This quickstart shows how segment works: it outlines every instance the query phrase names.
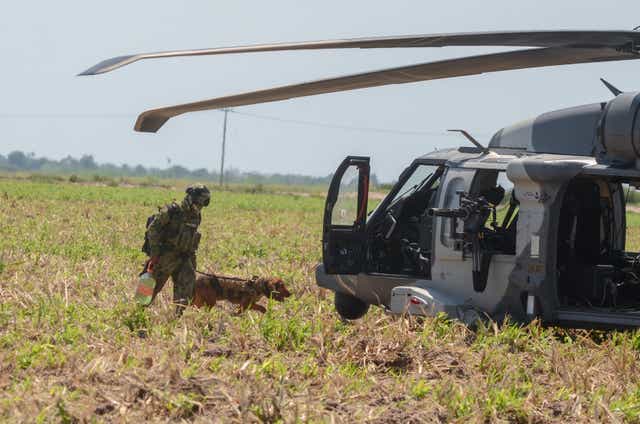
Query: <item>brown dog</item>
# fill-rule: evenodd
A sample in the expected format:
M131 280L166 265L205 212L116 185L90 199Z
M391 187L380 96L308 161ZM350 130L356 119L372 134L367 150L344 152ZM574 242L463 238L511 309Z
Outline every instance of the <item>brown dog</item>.
M239 305L239 312L242 312L249 308L262 313L267 312L263 306L256 303L262 296L269 297L281 302L291 295L280 278L269 278L253 277L250 279L243 279L232 277L218 276L210 274L203 274L196 279L192 305L199 307L205 306L212 307L220 300L226 300L232 303Z

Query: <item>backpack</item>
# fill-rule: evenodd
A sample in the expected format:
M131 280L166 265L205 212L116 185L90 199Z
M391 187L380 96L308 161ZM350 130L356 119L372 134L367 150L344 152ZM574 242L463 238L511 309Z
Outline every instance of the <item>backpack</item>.
M153 214L148 217L146 221L145 229L144 242L141 251L147 255L148 256L150 256L150 245L148 233L149 228L156 216L156 214Z
M150 243L148 233L149 228L152 223L161 210L159 206L159 212L151 215L147 218L145 228L144 242L141 251L147 255L147 256L151 256ZM168 211L171 217L172 218L180 213L180 209L178 205L173 203L168 206Z

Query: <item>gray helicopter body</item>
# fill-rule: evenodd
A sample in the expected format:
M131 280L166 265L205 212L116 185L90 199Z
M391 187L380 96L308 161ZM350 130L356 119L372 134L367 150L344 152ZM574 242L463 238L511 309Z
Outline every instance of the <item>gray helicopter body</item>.
M363 226L359 249L360 271L330 275L326 270L354 253L348 248L331 246L331 222L325 219L325 263L316 267L317 284L341 294L339 307L349 318L352 297L366 304L380 305L391 312L430 315L442 313L468 322L484 315L499 319L507 315L521 322L537 318L545 322L572 325L601 326L640 326L640 281L634 275L637 253L625 252L625 191L622 184L640 184L640 170L636 166L636 148L640 147L640 93L624 93L611 101L550 112L498 131L492 139L487 150L466 148L432 152L417 159ZM430 209L454 209L460 206L459 191L477 195L494 187L505 178L511 184L517 210L503 229L509 241L492 245L485 288L477 290L472 283L472 262L469 243L452 235L453 219L428 213ZM397 193L419 165L438 167L441 173L423 208L415 208L407 215L400 207L429 187L398 198ZM392 256L398 263L379 270L377 264ZM332 214L330 198L325 213ZM406 242L393 242L399 237ZM332 188L349 186L334 184ZM386 222L396 223L392 229ZM487 232L496 232L486 225Z

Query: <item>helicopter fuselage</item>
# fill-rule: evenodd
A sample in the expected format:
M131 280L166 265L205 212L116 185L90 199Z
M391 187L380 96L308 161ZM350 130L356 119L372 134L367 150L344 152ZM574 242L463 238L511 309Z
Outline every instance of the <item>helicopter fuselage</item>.
M391 312L432 315L442 312L469 323L484 315L497 319L508 316L523 323L534 318L563 325L619 327L640 325L640 254L626 251L626 187L640 184L640 170L636 165L640 145L639 94L626 92L610 101L552 112L498 131L489 144L489 152L474 147L432 152L417 159L407 168L389 194L365 220L358 214L366 204L368 166L361 165L366 158L347 158L335 176L326 203L322 262L316 270L317 283L338 293L342 300L382 306ZM348 193L358 180L357 196Z

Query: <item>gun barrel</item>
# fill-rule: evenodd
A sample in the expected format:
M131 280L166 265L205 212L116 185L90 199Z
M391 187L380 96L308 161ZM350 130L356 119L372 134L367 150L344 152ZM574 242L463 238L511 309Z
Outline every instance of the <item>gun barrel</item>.
M428 208L428 216L436 216L454 218L464 218L468 216L468 212L463 209L439 208Z

